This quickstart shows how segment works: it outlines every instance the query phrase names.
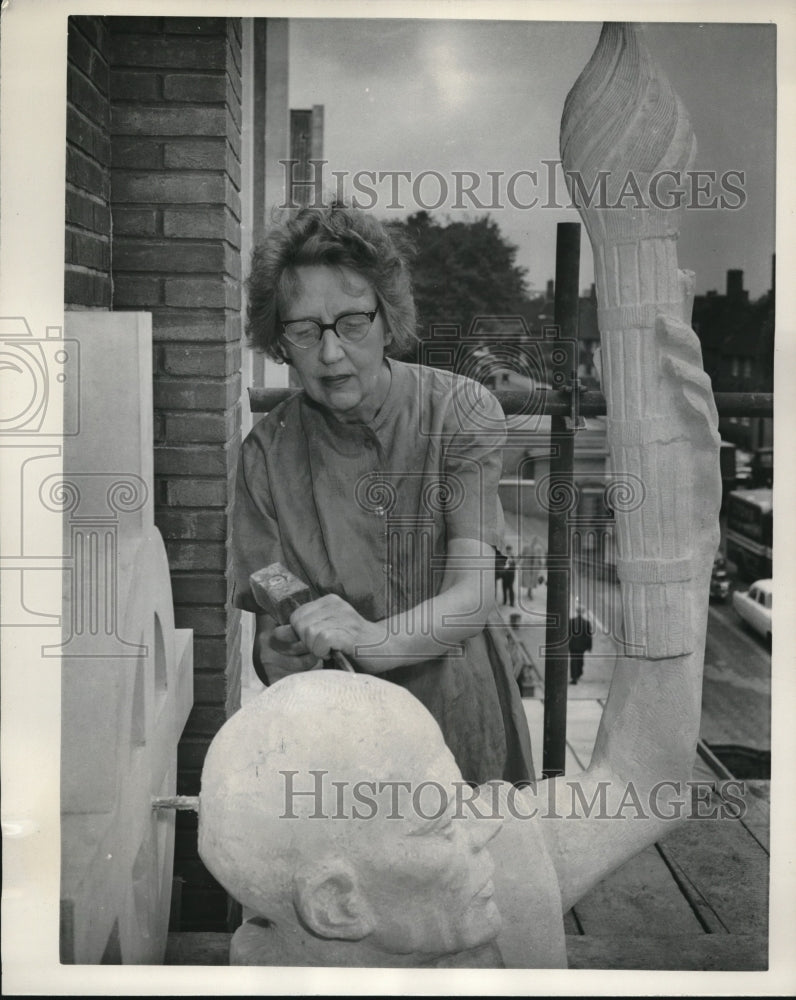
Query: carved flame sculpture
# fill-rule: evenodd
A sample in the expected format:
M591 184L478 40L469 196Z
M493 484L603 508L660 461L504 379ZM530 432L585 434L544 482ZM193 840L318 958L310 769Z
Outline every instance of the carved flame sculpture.
M678 270L676 245L682 213L677 189L694 159L697 145L686 111L670 83L654 63L636 25L606 23L593 56L567 96L561 126L561 155L571 194L580 211L592 243L599 308L602 381L607 400L609 449L617 481L632 493L616 509L618 551L617 570L621 582L626 640L630 651L652 659L682 655L693 651L700 623L692 621L693 599L689 582L694 574L695 535L694 484L683 480L690 445L671 420L667 383L660 375L663 356L702 368L698 347L694 358L694 335L672 343L659 319L664 316L688 328L693 298L693 273Z

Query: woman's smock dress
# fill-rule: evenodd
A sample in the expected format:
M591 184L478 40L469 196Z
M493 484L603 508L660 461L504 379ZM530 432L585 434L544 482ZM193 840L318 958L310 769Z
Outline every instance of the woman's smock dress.
M345 424L300 391L276 407L254 427L243 443L239 462L233 523L235 606L261 613L250 591L249 574L278 560L309 586L315 597L336 592L369 621L378 621L419 605L442 589L447 542L455 537L477 538L497 548L501 541L502 515L497 494L505 432L505 418L495 398L478 383L440 370L389 360L392 378L387 398L370 423ZM411 691L435 717L466 781L481 783L495 779L519 782L533 779L528 728L501 623L490 599L489 627L442 656L390 670L380 676Z

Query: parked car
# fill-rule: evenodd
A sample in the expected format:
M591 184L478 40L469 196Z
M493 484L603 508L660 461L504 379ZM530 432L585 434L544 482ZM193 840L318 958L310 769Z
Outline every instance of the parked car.
M722 601L726 601L730 594L731 586L731 579L726 569L720 566L714 565L710 582L710 599L714 598Z
M740 617L766 640L770 641L772 632L772 583L770 579L756 581L746 592L736 591L733 595L733 607Z

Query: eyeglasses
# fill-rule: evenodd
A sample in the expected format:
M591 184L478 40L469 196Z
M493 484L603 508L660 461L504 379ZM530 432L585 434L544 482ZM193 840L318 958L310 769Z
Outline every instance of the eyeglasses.
M332 324L321 324L311 319L280 322L283 337L287 342L300 349L307 349L315 346L321 341L324 331L328 329L333 330L337 337L345 343L355 343L363 339L368 333L379 310L378 306L374 311L352 313L341 315Z

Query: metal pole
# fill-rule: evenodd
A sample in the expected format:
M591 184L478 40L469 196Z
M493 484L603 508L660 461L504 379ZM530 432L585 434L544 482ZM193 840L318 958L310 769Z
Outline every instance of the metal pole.
M496 388L491 390L500 403L505 415L526 413L565 416L572 411L572 395L565 391L544 389L544 397L540 402L526 391ZM715 392L714 399L720 416L758 416L771 417L773 413L773 394L758 392L742 393ZM252 413L268 412L285 399L298 392L298 388L249 388L250 409ZM601 390L580 390L578 412L584 416L601 416L606 414L606 402Z
M573 488L574 446L575 427L563 416L551 416L550 502L548 508L547 613L543 750L543 777L548 778L564 774L569 655L568 650L570 578L571 573L569 538L571 510L566 500ZM555 289L555 321L561 348L553 351L553 384L562 386L576 379L579 293L580 223L558 223L557 230Z

